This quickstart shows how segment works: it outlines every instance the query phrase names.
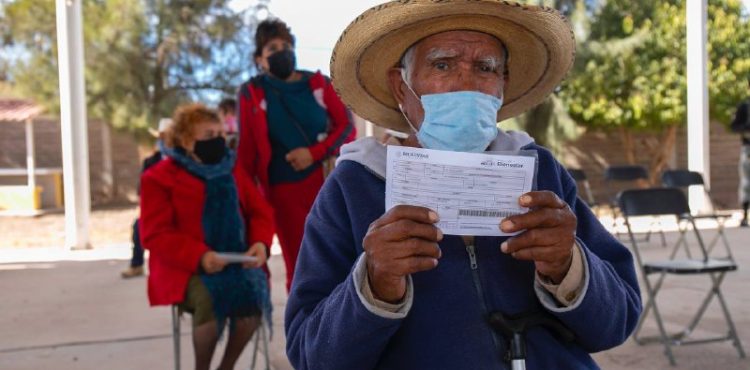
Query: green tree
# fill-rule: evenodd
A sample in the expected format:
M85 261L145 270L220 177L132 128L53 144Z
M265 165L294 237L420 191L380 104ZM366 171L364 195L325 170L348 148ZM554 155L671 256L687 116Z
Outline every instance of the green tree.
M547 147L557 154L562 152L565 143L576 139L582 133L581 129L568 113L566 105L560 97L558 92L551 95L540 104L527 112L515 118L506 121L501 124L504 129L513 129L527 131L535 140L539 144ZM525 0L530 4L551 7L556 9L568 17L577 33L578 43L581 44L581 37L585 36L584 30L587 26L587 12L598 5L598 0Z
M651 182L655 183L659 174L666 165L675 145L677 129L686 123L686 47L685 0L650 1L646 0L608 0L596 12L591 23L587 46L580 51L573 76L565 85L561 94L572 117L585 127L618 132L624 144L628 161L635 164L635 149L632 134L636 132L650 132L659 136L658 143L649 148ZM712 120L728 124L735 104L746 95L746 77L750 69L750 26L743 16L740 0L709 0L709 14L710 106Z
M254 14L268 2L263 0L257 6L238 13L229 7L230 0L84 0L83 5L86 80L89 117L103 119L117 128L130 130L142 136L148 127L153 127L160 117L169 116L178 103L188 100L209 100L226 93L233 93L237 86L252 73L254 66L251 55L253 50L252 39L256 21ZM54 0L7 0L0 4L0 39L4 46L19 49L25 55L8 67L9 80L17 91L45 105L51 113L59 111L57 52Z

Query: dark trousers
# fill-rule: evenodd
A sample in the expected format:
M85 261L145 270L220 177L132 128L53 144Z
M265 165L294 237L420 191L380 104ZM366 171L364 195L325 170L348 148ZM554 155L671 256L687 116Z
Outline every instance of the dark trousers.
M130 265L132 267L138 267L143 266L144 262L144 251L141 244L139 232L139 219L136 219L133 224L132 237L133 247L133 251L131 260Z

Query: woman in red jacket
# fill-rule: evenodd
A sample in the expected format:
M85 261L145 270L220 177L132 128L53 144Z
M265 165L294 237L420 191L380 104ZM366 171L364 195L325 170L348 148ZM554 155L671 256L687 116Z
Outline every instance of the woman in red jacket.
M262 73L241 86L238 95L238 117L240 129L240 140L238 150L239 163L260 185L275 210L277 231L285 262L287 277L287 291L291 285L295 265L302 239L305 220L324 181L323 168L328 159L337 154L341 145L352 140L357 135L350 114L335 92L329 80L319 72L314 73L295 69L296 60L294 51L295 39L287 25L278 19L263 21L257 28L255 38L255 62Z
M195 351L196 369L208 369L217 340L227 321L230 325L229 340L219 369L232 369L243 349L264 316L270 321L269 287L263 270L273 235L273 218L271 209L258 190L240 167L234 166L235 154L226 147L223 125L216 113L199 104L190 104L177 109L174 115L171 139L161 150L168 158L146 171L142 178L141 201L141 233L143 245L150 250L148 292L151 305L169 305L176 304L193 315L193 340ZM219 253L233 253L251 256L255 259L242 265L229 263Z

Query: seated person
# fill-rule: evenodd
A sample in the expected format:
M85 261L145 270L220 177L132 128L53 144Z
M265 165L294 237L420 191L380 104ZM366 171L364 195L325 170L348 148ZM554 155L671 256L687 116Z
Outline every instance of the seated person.
M177 108L173 118L172 135L162 148L166 158L144 173L141 182L141 233L143 245L150 250L148 292L151 305L179 305L180 309L192 314L196 369L209 369L216 343L228 319L230 326L227 346L219 368L231 370L264 315L269 321L271 309L267 277L261 268L266 262L274 230L272 210L255 185L235 163L235 152L227 148L224 136L224 126L215 112L200 104L190 104ZM257 260L243 264L230 264L219 256L219 252L243 253Z

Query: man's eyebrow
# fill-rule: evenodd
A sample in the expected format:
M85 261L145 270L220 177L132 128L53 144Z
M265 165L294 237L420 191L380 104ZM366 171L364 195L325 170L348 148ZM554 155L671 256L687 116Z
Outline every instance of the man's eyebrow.
M433 48L428 53L425 58L430 62L437 60L444 59L454 58L458 56L458 52L454 50L449 49Z

